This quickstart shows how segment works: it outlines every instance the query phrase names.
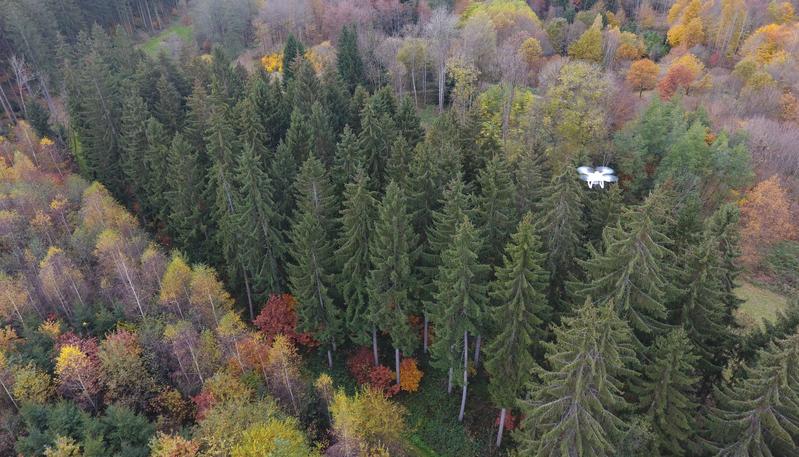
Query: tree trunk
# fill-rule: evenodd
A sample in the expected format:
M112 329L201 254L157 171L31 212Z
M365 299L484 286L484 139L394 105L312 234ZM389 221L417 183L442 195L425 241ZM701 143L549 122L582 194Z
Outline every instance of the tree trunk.
M15 114L12 109L7 97L1 85L0 86L0 104L13 124L17 124L17 119Z
M439 112L443 112L444 97L445 79L446 70L443 64L439 66L438 83L438 104Z
M255 317L254 314L254 310L251 291L248 276L246 271L242 264L242 269L245 285L246 294L248 303L248 307L250 319L250 321L254 321Z
M11 402L17 411L20 409L17 403L13 397L11 393L4 382L3 383L2 378L0 378L0 384Z
M397 385L401 385L400 370L400 350L397 348L395 348L395 359L396 375L396 379Z
M425 313L424 320L423 343L423 353L427 353L429 348L428 344L429 340L429 317Z
M333 367L332 351L330 349L327 351L327 355L329 367L330 368L332 369Z
M506 408L502 408L500 412L499 429L497 433L496 446L498 449L501 445L503 434L506 416Z
M448 378L447 393L450 394L452 393L452 384L453 386L452 379L452 367L450 367L448 373Z
M375 366L379 365L378 351L377 338L377 333L376 326L373 326L372 331L372 342L374 361Z
M464 330L464 362L463 383L461 403L458 421L462 422L464 417L467 394L468 382L468 332Z
M482 338L479 334L476 339L476 344L474 354L474 359L475 369L479 364L481 346L481 342Z

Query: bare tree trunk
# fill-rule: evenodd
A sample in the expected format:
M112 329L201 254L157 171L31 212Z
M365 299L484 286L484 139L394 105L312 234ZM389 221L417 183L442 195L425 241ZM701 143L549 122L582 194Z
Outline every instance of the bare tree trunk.
M0 378L0 384L11 402L17 411L20 409L14 398L6 385L3 381L1 377Z
M7 116L11 119L13 124L17 124L17 119L3 88L0 84L0 104Z
M427 314L425 314L424 319L423 342L423 352L426 353L428 352L429 333L429 318Z
M445 79L446 69L445 65L443 63L439 65L438 76L438 104L439 112L443 112L444 98Z
M479 364L481 346L481 342L482 338L481 335L477 335L476 340L476 344L474 354L474 362L476 368Z
M374 361L375 366L379 365L378 353L377 336L377 331L376 326L373 325L372 330L372 341Z
M411 75L412 89L413 90L415 107L418 108L418 100L416 84L416 71L415 58L413 58L412 63Z
M396 379L397 385L401 385L400 368L400 350L397 348L395 348L395 359L396 375Z
M292 387L288 377L288 373L286 367L286 362L284 359L282 362L282 366L284 377L284 382L289 393L292 404L295 411L295 415L299 415L299 413ZM329 350L328 355L330 356Z
M189 351L198 376L201 382L201 384L204 384L204 378L200 369L197 358L191 345L191 344L187 343L187 346Z
M248 306L250 321L254 321L255 317L254 316L254 311L253 304L247 271L242 264L242 272L244 277L246 296L247 296Z
M22 316L16 303L13 299L13 297L8 293L10 292L6 291L6 295L8 299L11 303L13 307L15 312L20 320L21 323L24 329L26 327L25 322Z
M499 429L497 433L496 446L498 449L501 445L503 434L506 416L506 408L502 408L500 412Z
M467 394L468 382L468 333L464 330L464 362L463 383L461 403L458 421L462 422L464 417Z
M332 369L333 367L332 351L331 350L327 350L327 355L329 367L330 368Z
M452 378L452 374L453 370L452 367L450 367L448 373L448 378L447 393L450 394L452 393L452 385L453 387Z

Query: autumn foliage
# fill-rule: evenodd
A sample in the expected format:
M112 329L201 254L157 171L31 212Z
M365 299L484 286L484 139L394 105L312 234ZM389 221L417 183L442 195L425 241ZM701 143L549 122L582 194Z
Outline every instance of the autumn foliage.
M266 336L268 344L272 341L276 335L285 335L293 344L308 347L316 347L318 344L309 333L297 332L296 300L292 295L288 294L275 295L271 295L266 304L254 321L255 326Z
M421 380L424 374L418 367L415 358L404 358L400 364L400 389L407 392L414 392L418 391Z
M639 91L639 96L646 90L654 89L656 86L659 73L659 67L656 63L649 59L641 59L632 63L626 77L626 79L632 88Z
M794 239L798 236L795 219L788 194L781 184L779 179L776 175L759 183L746 195L741 204L741 218L742 226L741 233L742 261L751 266L755 266L766 250L777 242L788 239Z

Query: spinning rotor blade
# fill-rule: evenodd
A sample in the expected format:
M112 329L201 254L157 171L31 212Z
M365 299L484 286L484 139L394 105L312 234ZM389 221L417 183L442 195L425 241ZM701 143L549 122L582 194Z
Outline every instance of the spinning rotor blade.
M603 174L602 179L604 182L617 182L619 178L613 175L604 175Z
M591 173L594 171L591 167L583 166L582 166L577 168L578 173L586 175Z
M608 175L616 173L614 171L614 170L608 167L601 166L597 168L596 171L602 174Z
M589 179L587 175L583 174L582 173L579 177L580 180L585 181L589 181Z

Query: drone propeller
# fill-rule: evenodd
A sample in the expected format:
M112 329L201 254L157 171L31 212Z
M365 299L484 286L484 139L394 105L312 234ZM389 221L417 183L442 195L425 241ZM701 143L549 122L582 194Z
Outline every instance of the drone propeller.
M581 174L579 177L580 180L585 181L589 181L589 178L587 174Z
M590 167L584 166L582 166L577 168L578 173L583 174L581 175L586 175L591 173L595 171Z
M604 175L603 174L602 179L604 182L616 182L618 181L618 177L617 176L609 175Z
M603 166L601 166L596 168L596 172L600 173L604 175L611 175L615 173L613 169Z

